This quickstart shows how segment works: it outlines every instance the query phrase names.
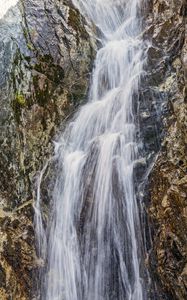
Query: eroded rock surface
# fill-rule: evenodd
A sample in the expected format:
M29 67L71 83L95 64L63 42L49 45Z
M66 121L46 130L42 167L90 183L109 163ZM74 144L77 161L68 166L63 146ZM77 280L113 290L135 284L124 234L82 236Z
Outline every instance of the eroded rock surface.
M42 263L37 260L34 244L33 217L33 190L36 172L41 169L53 150L52 141L60 125L76 108L85 98L88 86L90 69L94 54L94 45L89 36L85 21L72 6L71 1L43 0L27 0L19 2L19 6L7 15L5 19L0 21L0 58L3 62L0 66L0 103L1 107L0 116L0 238L0 300L25 300L32 299L33 289L37 285L35 281L35 273ZM182 300L187 298L187 174L187 138L186 134L187 112L187 50L186 21L187 9L185 0L151 0L147 3L146 29L143 35L148 42L148 62L140 93L139 118L140 130L138 134L145 147L141 150L145 160L140 161L137 175L144 182L151 163L157 154L154 166L149 176L150 197L146 194L147 211L150 218L149 222L153 231L148 262L152 279L158 289L156 300L162 299Z
M52 153L53 149L52 141L62 121L68 117L85 98L87 91L91 66L94 54L94 41L90 39L85 21L69 1L48 0L48 1L36 0L19 1L18 7L13 9L0 23L0 57L2 61L0 65L0 85L1 89L0 102L1 106L0 125L0 164L0 285L0 300L6 300L10 299L19 300L31 299L35 285L35 272L40 264L36 259L33 226L33 213L34 185L36 172L42 169L46 161Z
M163 105L166 105L166 109L161 111L162 120L161 127L163 127L161 138L161 148L156 159L153 169L149 177L150 183L150 202L148 212L153 230L153 238L150 256L150 260L151 272L155 281L161 283L166 299L175 299L182 300L187 298L187 176L187 117L186 86L187 50L186 19L187 5L186 1L179 0L175 1L158 0L153 2L151 9L150 20L151 25L150 29L153 36L153 48L150 55L153 71L153 75L152 79L156 84L156 88L160 96L163 100Z

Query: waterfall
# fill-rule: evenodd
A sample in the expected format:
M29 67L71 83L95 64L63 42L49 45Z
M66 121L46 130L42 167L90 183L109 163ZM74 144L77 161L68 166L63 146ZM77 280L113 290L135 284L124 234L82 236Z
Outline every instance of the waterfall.
M143 300L147 299L142 264L143 259L141 234L138 205L135 193L133 170L135 163L138 158L138 146L136 140L136 128L134 112L134 106L138 105L138 89L145 59L144 48L141 33L142 29L140 20L141 10L141 0L74 0L73 2L84 16L96 26L101 47L97 52L90 90L88 103L82 107L68 125L60 137L56 147L55 159L57 168L52 200L53 206L51 220L47 230L47 241L38 243L44 248L47 243L47 265L43 281L42 294L41 298L45 300ZM38 236L44 235L41 214L40 197L37 197L36 227L38 231Z
M0 0L0 19L4 17L4 16L10 8L11 8L17 4L18 0L9 0L3 1L5 0Z

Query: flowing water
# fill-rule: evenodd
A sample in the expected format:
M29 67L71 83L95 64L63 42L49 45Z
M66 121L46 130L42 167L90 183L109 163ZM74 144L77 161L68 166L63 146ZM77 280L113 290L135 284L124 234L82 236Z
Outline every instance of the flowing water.
M0 0L0 19L6 14L8 10L17 4L18 0Z
M98 34L102 45L96 56L88 104L84 105L69 124L56 145L56 178L53 193L53 211L48 233L48 237L46 241L42 221L40 203L40 188L38 188L38 196L36 206L36 226L38 235L40 239L40 255L47 255L47 267L42 290L42 299L49 300L143 300L147 298L142 264L143 258L142 254L141 233L138 206L135 192L133 171L135 162L138 157L138 149L136 141L136 128L133 107L137 105L139 81L143 71L144 57L144 46L141 37L141 0L75 0L74 3L85 17L94 23L98 29Z

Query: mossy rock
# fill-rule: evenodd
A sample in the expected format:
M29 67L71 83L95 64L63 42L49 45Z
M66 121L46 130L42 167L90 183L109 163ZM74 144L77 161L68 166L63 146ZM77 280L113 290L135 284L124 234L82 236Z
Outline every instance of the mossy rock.
M18 93L16 93L15 102L21 106L25 106L26 104L26 99L24 95L23 94L23 93L16 92Z

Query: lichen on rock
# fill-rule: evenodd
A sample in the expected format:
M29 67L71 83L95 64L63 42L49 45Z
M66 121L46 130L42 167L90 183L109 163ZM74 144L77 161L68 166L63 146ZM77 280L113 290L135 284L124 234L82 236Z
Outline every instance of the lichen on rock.
M95 52L95 41L88 35L86 21L73 6L71 1L36 1L26 0L18 2L18 6L13 9L0 23L1 36L0 41L0 53L5 56L5 61L0 68L0 85L2 89L0 100L2 111L0 118L1 133L0 140L1 145L0 152L1 171L0 182L0 234L1 238L0 247L0 300L12 299L26 300L33 298L33 287L37 285L35 279L39 264L36 257L33 224L33 209L35 178L37 171L41 170L47 160L53 154L53 141L61 123L85 100L87 93L91 66Z
M33 210L35 178L53 152L53 140L60 127L86 98L91 67L95 51L95 40L90 37L85 20L73 6L72 1L42 0L20 0L18 6L8 13L5 19L0 21L0 58L4 57L3 64L0 64L0 86L1 90L0 101L1 106L0 119L0 264L0 300L33 300L33 287L37 287L36 274L41 265L36 256L33 225ZM146 29L143 34L149 45L146 50L147 62L139 96L138 119L140 130L137 135L144 145L142 153L145 158L137 162L137 176L141 177L143 182L148 172L149 193L145 195L146 208L152 235L147 262L152 280L158 289L157 300L170 299L182 300L187 299L187 161L187 56L186 18L187 12L186 0L153 0L147 2ZM45 211L50 198L44 182L42 203ZM155 162L151 171L147 172L154 160ZM46 174L46 178L52 174Z
M187 296L187 278L186 274L187 254L187 171L187 113L186 90L186 77L185 73L186 67L186 45L187 41L186 30L186 1L169 1L161 0L159 1L153 1L152 13L153 19L153 37L156 47L164 49L163 64L165 70L160 77L158 87L160 94L167 95L167 110L165 114L162 113L163 132L161 142L161 146L153 168L149 176L150 186L150 202L148 206L148 214L150 218L153 231L153 237L152 246L150 252L150 261L151 273L155 281L162 286L166 299L184 300Z

